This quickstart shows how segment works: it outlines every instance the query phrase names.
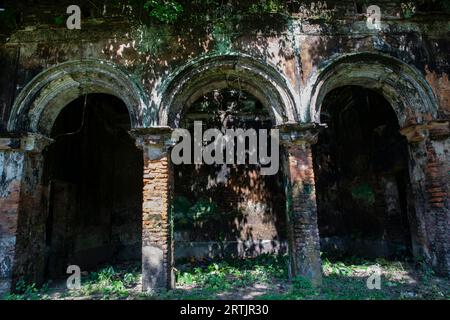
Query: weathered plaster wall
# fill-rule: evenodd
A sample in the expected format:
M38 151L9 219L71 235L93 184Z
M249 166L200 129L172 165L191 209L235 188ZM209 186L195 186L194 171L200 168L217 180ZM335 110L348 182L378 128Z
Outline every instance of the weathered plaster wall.
M5 135L9 131L32 131L48 133L56 116L63 106L80 95L88 93L107 93L122 97L130 112L132 127L139 128L171 123L163 116L170 112L171 95L187 99L194 94L190 89L199 87L199 82L180 87L179 82L187 73L218 85L217 77L242 77L250 87L252 77L259 86L254 91L266 86L267 95L259 97L268 101L283 101L284 114L275 120L281 121L308 122L314 120L320 108L315 89L321 88L324 96L331 85L348 84L370 86L387 95L397 112L401 126L411 126L434 120L446 120L449 116L450 29L448 13L421 13L409 17L401 7L401 1L379 1L383 11L382 30L367 30L364 10L352 1L329 1L326 11L300 10L289 20L273 15L244 17L242 21L219 35L204 26L181 24L170 26L155 24L146 25L113 14L85 16L81 30L69 30L51 23L53 16L64 14L66 8L54 3L25 9L19 29L0 41L0 66L2 73L0 81L0 134ZM416 207L409 209L417 215L416 245L420 245L432 261L437 255L448 258L448 212L448 133L441 136L438 143L426 136L418 146L410 146L410 173L417 188L413 190ZM148 284L167 282L171 260L170 225L167 213L170 184L168 158L162 160L144 159L144 262L157 276L143 280ZM12 209L17 204L24 224L16 250L24 260L36 255L38 264L23 262L19 264L26 267L17 274L35 274L41 267L42 248L35 240L43 237L42 217L37 209L41 200L39 181L25 180L20 199L16 203L13 192L8 199L7 207ZM313 226L296 225L293 231L300 234L300 239L291 239L300 252L313 252L319 245ZM38 180L40 159L27 159L26 172ZM344 67L339 69L341 58L365 52L364 59L347 58L347 63L352 64L347 78ZM340 77L324 85L323 71L341 70ZM307 201L310 209L315 210L305 194L299 194L297 200L298 214L303 214L301 201ZM305 248L300 241L304 230L311 230L312 239ZM21 167L19 159L13 163L3 163L0 172ZM1 209L1 239L13 236L3 229L6 213ZM433 188L435 183L441 188L429 196L426 190L427 182ZM13 187L2 182L0 194L6 194ZM309 258L316 268L319 262L312 253ZM449 262L439 259L442 269L448 269ZM27 235L32 228L36 235L32 240ZM8 255L6 245L0 251L3 256ZM151 182L156 171L158 183ZM433 230L442 230L436 238ZM9 271L3 271L2 276L9 277ZM227 66L220 71L224 60ZM311 180L312 172L305 175Z
M441 117L449 115L448 108L445 104L448 88L448 44L447 34L449 26L446 16L435 16L431 14L408 19L402 18L400 5L388 8L393 11L385 15L382 31L368 30L363 15L351 11L352 7L337 12L335 20L318 20L314 18L280 23L280 19L274 18L261 20L248 18L225 40L210 33L200 27L196 29L138 25L129 21L112 18L85 19L82 30L70 30L45 24L27 25L25 16L25 27L16 32L1 46L2 60L11 75L10 81L2 81L2 100L5 106L2 116L3 128L8 119L13 99L33 76L53 65L71 60L96 59L110 61L122 67L142 88L149 99L149 103L142 112L144 118L141 125L157 124L160 105L165 89L174 75L188 63L205 55L244 54L269 64L283 76L296 96L296 109L302 120L308 120L309 115L307 105L310 99L310 90L318 73L336 58L346 54L358 52L371 52L395 57L412 66L429 79L441 104L439 111ZM11 82L17 84L11 91Z
M8 289L10 284L8 280L11 276L14 257L14 250L16 241L17 223L17 213L20 196L20 189L24 158L23 153L14 151L0 153L0 166L1 170L0 181L1 186L0 189L0 246L3 250L0 250L0 292L4 292Z

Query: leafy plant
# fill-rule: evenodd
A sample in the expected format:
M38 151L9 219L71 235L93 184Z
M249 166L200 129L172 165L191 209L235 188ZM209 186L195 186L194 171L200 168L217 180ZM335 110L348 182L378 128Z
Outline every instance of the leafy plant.
M176 21L183 11L183 6L179 2L172 0L147 0L144 4L144 8L148 11L149 15L164 23L170 24Z
M59 15L59 16L54 17L54 21L55 25L60 26L62 26L64 24L64 20L63 16Z
M415 14L416 10L416 8L413 2L409 1L411 2L401 3L401 5L402 13L405 18L410 18Z
M192 207L192 203L185 197L181 196L178 196L174 198L173 205L173 211L174 221L177 226L182 225L186 225L190 223L191 222L188 216L189 209Z
M285 7L283 2L282 1L274 0L268 0L266 1L258 1L257 3L253 4L249 7L249 13L253 14L264 13L285 13Z
M98 271L90 273L85 281L82 281L83 284L81 290L72 292L72 295L82 295L93 296L100 295L102 299L121 298L126 298L130 295L129 289L139 282L139 274L138 270L130 270L130 268L126 269L118 270L111 266L106 266Z
M299 277L295 277L292 282L293 284L293 288L297 290L305 290L303 289L309 290L313 288L313 287L310 280L304 277L298 276Z
M15 291L17 292L6 295L5 300L38 300L44 298L44 294L48 291L48 284L45 284L41 290L38 289L35 283L27 283L24 279L20 279L16 284Z
M197 222L206 220L217 213L218 209L217 204L214 202L210 200L205 199L201 199L195 203L189 210L188 213L189 217L191 217L193 221Z
M218 208L217 204L213 201L206 199L202 199L198 200L195 204L191 204L191 203L186 197L180 196L175 198L173 207L174 217L174 222L176 225L184 227L203 222L215 217L218 213Z
M353 266L349 266L342 262L331 263L328 259L325 258L323 262L323 269L331 275L342 276L350 276L353 272Z

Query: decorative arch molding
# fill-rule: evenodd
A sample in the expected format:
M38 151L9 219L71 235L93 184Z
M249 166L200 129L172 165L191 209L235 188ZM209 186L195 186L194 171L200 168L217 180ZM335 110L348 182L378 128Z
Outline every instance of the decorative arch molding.
M261 101L268 110L273 120L276 125L288 122L297 122L298 120L296 108L297 104L294 92L287 79L272 66L245 55L239 54L231 54L218 56L203 57L184 66L168 81L163 93L159 109L159 124L162 126L179 127L184 114L189 107L199 98L212 90L226 88L241 89L251 94Z
M132 128L141 127L144 110L148 104L146 96L141 88L123 71L118 66L104 60L76 60L59 64L43 71L30 81L22 90L15 100L8 123L8 131L15 132L27 131L49 135L55 120L62 109L72 101L83 95L93 93L101 93L113 95L119 98L124 102L128 109Z
M429 84L418 70L395 58L379 54L369 53L358 53L347 55L334 60L319 72L312 87L309 108L310 118L312 122L320 123L320 117L323 100L328 93L336 88L348 85L355 85L375 90L383 95L390 103L396 114L401 128L410 124L419 124L437 117L438 102Z

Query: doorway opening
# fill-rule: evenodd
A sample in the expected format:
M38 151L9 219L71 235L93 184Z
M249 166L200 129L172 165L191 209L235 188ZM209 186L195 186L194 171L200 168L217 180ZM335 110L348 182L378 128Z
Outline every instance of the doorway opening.
M409 181L407 140L399 133L399 125L395 112L387 100L380 93L358 86L344 86L333 90L327 94L322 105L321 122L326 124L327 128L320 133L318 142L313 149L317 196L319 233L321 238L321 250L329 257L348 257L381 258L395 259L411 256L411 238L408 214L411 201L408 201L410 190Z
M177 262L228 258L251 258L263 254L286 253L285 198L281 173L273 175L261 175L259 165L249 164L247 151L245 164L228 165L224 164L183 164L174 166L175 189L174 194L174 224L175 258ZM195 121L201 121L203 131L214 128L223 132L227 129L259 130L272 128L272 121L268 112L259 100L247 92L235 89L216 89L205 94L192 104L185 114L181 126L193 134ZM245 144L248 151L250 141L246 138Z
M45 273L47 280L65 276L68 265L78 265L82 271L89 271L103 265L140 262L141 258L142 218L142 172L143 164L142 153L135 145L128 133L131 127L129 113L124 103L114 96L103 94L90 94L78 98L70 103L61 111L54 124L51 135L55 142L49 146L45 154L44 183L49 190L48 215L46 226L46 266Z

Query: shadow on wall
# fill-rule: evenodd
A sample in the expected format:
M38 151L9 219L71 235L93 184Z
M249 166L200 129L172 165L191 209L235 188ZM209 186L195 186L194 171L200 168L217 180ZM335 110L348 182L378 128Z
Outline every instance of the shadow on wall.
M282 184L281 173L271 176L262 176L258 165L183 165L175 166L175 189L174 210L175 246L184 253L174 253L180 257L190 253L197 257L202 254L215 255L220 251L220 255L233 254L250 256L261 253L282 250L283 245L279 244L286 238L285 223L285 202ZM204 131L208 128L239 128L248 129L271 128L271 123L268 114L255 98L243 92L223 89L215 91L205 96L192 106L186 114L184 126L192 131L194 121L203 121Z
M210 241L195 241L191 242L183 241L175 241L175 259L179 261L185 259L190 259L194 258L196 260L230 257L239 258L248 258L255 257L262 254L283 254L287 253L287 241L269 240L248 240L246 241L228 241L224 242Z

